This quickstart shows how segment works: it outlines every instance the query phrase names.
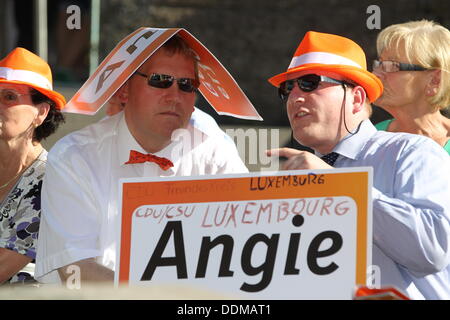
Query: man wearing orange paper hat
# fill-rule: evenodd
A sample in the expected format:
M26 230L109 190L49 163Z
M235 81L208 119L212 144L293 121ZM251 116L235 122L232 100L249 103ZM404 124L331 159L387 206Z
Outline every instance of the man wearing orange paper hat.
M381 95L383 88L380 80L366 69L366 59L363 50L352 40L336 35L310 31L306 33L295 54L287 71L269 79L270 83L275 86L286 108L295 139L300 143L313 149L316 154L286 148L270 150L268 154L288 157L283 169L329 169L335 167L350 167L371 166L374 170L372 195L373 201L373 265L380 267L380 285L394 286L405 292L413 299L450 299L450 249L450 159L444 150L431 139L416 135L377 131L369 119L371 112L370 102L374 101Z
M143 28L128 36L111 53L92 76L68 104L67 108L85 111L96 110L111 96L124 106L123 110L97 123L65 137L56 144L50 153L43 193L43 212L36 264L36 279L45 283L65 282L73 272L71 266L79 266L81 282L113 281L118 260L116 256L117 240L120 230L120 216L118 183L120 178L149 177L166 177L248 172L233 143L223 143L224 132L216 125L204 130L191 121L197 91L201 85L197 56L185 38L162 29Z

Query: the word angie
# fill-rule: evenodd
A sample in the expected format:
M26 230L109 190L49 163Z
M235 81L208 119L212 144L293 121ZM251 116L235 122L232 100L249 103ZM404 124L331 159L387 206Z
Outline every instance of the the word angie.
M255 276L262 274L260 281L256 283L244 282L239 289L247 292L259 292L269 286L273 276L275 261L279 247L280 237L289 235L275 233L270 236L261 233L257 233L250 236L245 243L240 254L240 265L244 273L249 276ZM192 274L193 270L187 271L187 258L192 259L186 255L182 221L168 221L141 277L141 281L151 281L157 268L166 267L175 268L177 279L188 279L188 274ZM321 258L333 256L343 247L343 237L336 231L327 230L316 235L307 246L306 257L307 266L311 272L317 275L327 275L334 272L339 268L338 264L332 261L324 265L323 261L319 262ZM222 255L218 274L219 278L233 277L236 270L231 270L231 263L234 247L234 240L232 236L227 234L222 234L213 239L209 236L204 236L201 242L195 275L196 279L205 278L211 250L222 248ZM299 275L301 270L296 267L299 254L304 257L306 256L299 250L301 233L291 233L287 250L280 248L281 252L286 252L283 275ZM252 255L254 250L257 245L267 247L264 261L258 265L252 264ZM292 224L298 228L303 224L304 220L303 216L298 215L293 217ZM163 257L163 252L174 252L175 256ZM326 241L325 250L321 245ZM173 248L169 247L173 244Z

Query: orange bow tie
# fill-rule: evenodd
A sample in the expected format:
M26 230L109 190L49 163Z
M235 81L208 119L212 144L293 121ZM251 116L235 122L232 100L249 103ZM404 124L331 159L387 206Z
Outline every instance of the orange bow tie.
M130 150L130 155L129 160L124 164L131 164L149 162L153 162L159 165L162 170L167 170L172 167L173 167L173 163L168 159L166 158L160 157L150 154L143 154L139 152L134 150Z

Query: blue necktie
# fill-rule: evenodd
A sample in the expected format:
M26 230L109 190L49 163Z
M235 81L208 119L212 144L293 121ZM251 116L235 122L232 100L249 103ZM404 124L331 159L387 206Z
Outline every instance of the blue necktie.
M333 166L337 158L338 158L339 154L335 152L331 152L331 153L325 155L321 157L321 159L331 166Z

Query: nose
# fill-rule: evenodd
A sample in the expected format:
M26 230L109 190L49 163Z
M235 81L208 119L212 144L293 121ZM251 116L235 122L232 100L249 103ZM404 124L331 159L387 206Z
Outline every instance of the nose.
M307 92L305 92L299 88L299 87L296 81L288 97L288 102L304 102Z
M168 99L174 99L178 100L180 99L183 92L179 89L178 84L175 80L170 87L165 89L163 89L165 94L165 97Z
M288 99L286 105L288 112L292 111L294 112L303 105L305 101L305 97L307 93L300 90L297 84L295 84L291 92L288 97Z

